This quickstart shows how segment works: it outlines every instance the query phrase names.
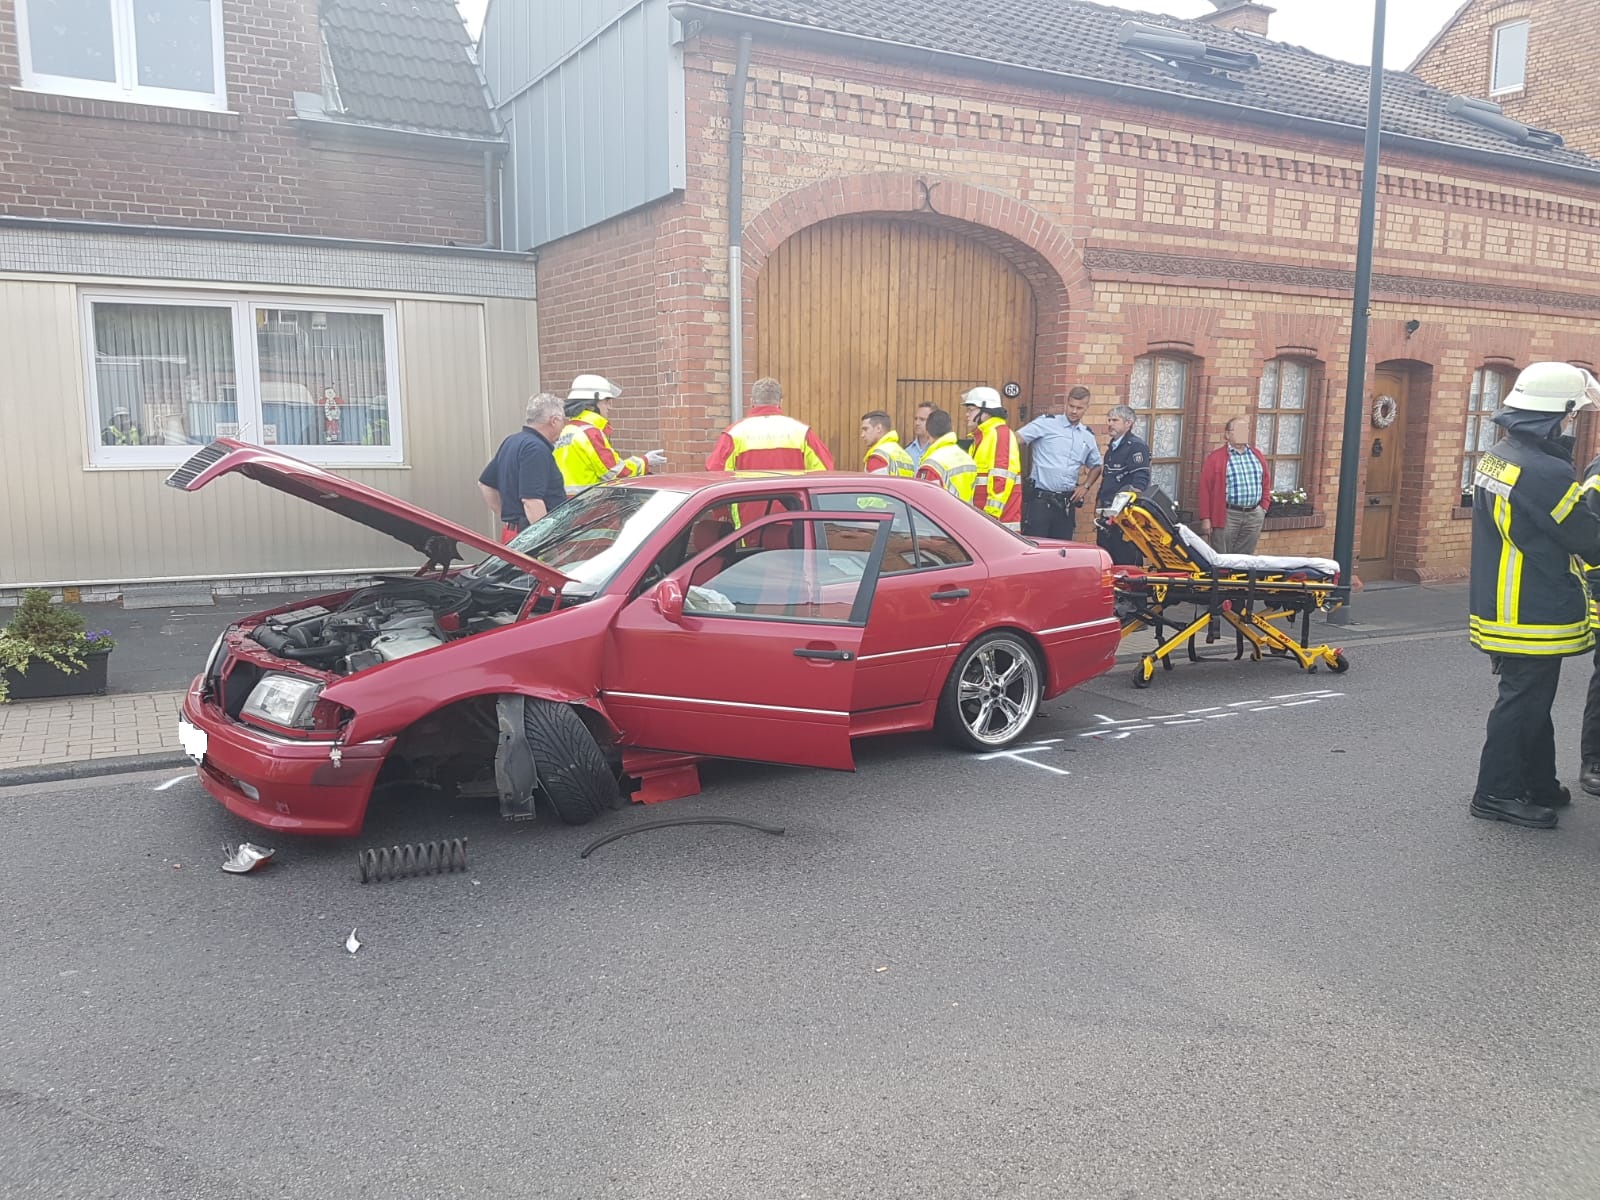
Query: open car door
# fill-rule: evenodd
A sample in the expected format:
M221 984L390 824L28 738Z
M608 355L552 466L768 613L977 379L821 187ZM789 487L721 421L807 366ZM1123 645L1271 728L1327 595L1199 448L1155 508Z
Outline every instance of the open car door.
M888 514L793 512L753 521L691 560L652 589L633 599L616 617L602 673L605 705L630 745L656 750L851 770L850 706L859 652L889 534Z

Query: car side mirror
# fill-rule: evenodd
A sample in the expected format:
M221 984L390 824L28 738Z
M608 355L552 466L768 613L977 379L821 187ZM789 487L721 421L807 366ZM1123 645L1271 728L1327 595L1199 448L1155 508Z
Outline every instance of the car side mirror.
M676 579L669 578L660 582L655 588L652 594L653 602L658 612L667 620L675 624L681 624L684 612L685 596L681 586Z

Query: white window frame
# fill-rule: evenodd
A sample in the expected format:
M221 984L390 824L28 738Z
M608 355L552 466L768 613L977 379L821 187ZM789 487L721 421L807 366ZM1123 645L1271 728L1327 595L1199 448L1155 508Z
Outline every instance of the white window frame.
M1492 31L1492 49L1490 67L1489 96L1508 95L1522 91L1526 88L1528 58L1531 42L1531 21L1525 18L1505 22L1495 26ZM1495 80L1499 78L1503 37L1506 32L1520 27L1524 32L1520 77L1517 83L1500 87L1495 87Z
M267 448L307 462L333 467L363 467L405 464L404 433L396 307L393 303L260 293L226 293L99 289L80 292L80 326L83 332L84 407L89 468L94 469L148 469L176 467L189 458L200 445L103 445L100 438L103 425L97 386L94 304L104 304L222 308L230 311L241 441L256 442L262 421L256 315L259 309L290 309L380 316L383 320L385 380L390 444L382 446L343 444L333 446L274 443Z
M138 83L137 46L133 0L108 0L111 16L116 79L110 82L36 72L33 68L28 9L30 0L16 0L15 10L22 89L117 102L142 103L165 107L227 112L222 0L210 0L212 39L213 91L208 93L142 85Z

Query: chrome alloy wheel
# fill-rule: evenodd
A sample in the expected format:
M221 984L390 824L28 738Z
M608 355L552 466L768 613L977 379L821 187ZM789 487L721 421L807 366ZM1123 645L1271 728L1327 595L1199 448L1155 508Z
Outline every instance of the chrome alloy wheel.
M1035 715L1042 694L1039 670L1031 650L1018 638L999 636L983 642L966 662L959 679L957 702L961 719L974 739L988 746L1002 746L1015 739Z

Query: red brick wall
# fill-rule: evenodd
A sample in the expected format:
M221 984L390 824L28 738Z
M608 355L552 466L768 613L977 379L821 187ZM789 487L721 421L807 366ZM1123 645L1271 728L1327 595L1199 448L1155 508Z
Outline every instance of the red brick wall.
M0 0L0 213L8 215L195 226L396 241L482 243L484 224L481 156L471 151L355 146L310 136L292 122L294 91L321 92L320 47L316 0L229 0L224 5L225 66L229 115L21 93L14 6Z
M1190 488L1226 417L1253 409L1263 362L1286 353L1322 364L1326 399L1314 405L1306 479L1323 521L1268 532L1263 549L1325 553L1331 548L1360 182L1360 145L955 77L756 44L746 106L744 315L746 388L754 370L757 280L766 255L806 224L852 213L939 215L1006 254L1033 284L1039 307L1039 351L1029 394L1043 403L1080 381L1095 390L1095 421L1124 394L1134 358L1157 349L1192 355L1196 380L1187 416L1185 455ZM1371 329L1371 363L1415 363L1396 569L1404 576L1439 577L1464 573L1470 524L1453 519L1471 373L1486 362L1587 358L1600 314L1600 190L1506 170L1386 154ZM726 419L728 386L725 170L731 46L698 39L686 55L689 167L686 191L644 211L546 247L541 258L541 348L548 382L556 362L605 370L593 353L622 353L611 320L642 330L654 356L662 435L678 466L693 465ZM636 244L647 229L654 245L656 292L630 282L620 296L595 280L610 258L643 262ZM1363 420L1363 464L1375 431Z
M1418 61L1414 72L1443 91L1489 98L1494 28L1509 21L1528 19L1530 24L1525 87L1493 98L1510 116L1534 126L1563 134L1569 147L1590 154L1600 153L1600 96L1593 84L1593 49L1600 44L1600 5L1562 0L1475 0Z

